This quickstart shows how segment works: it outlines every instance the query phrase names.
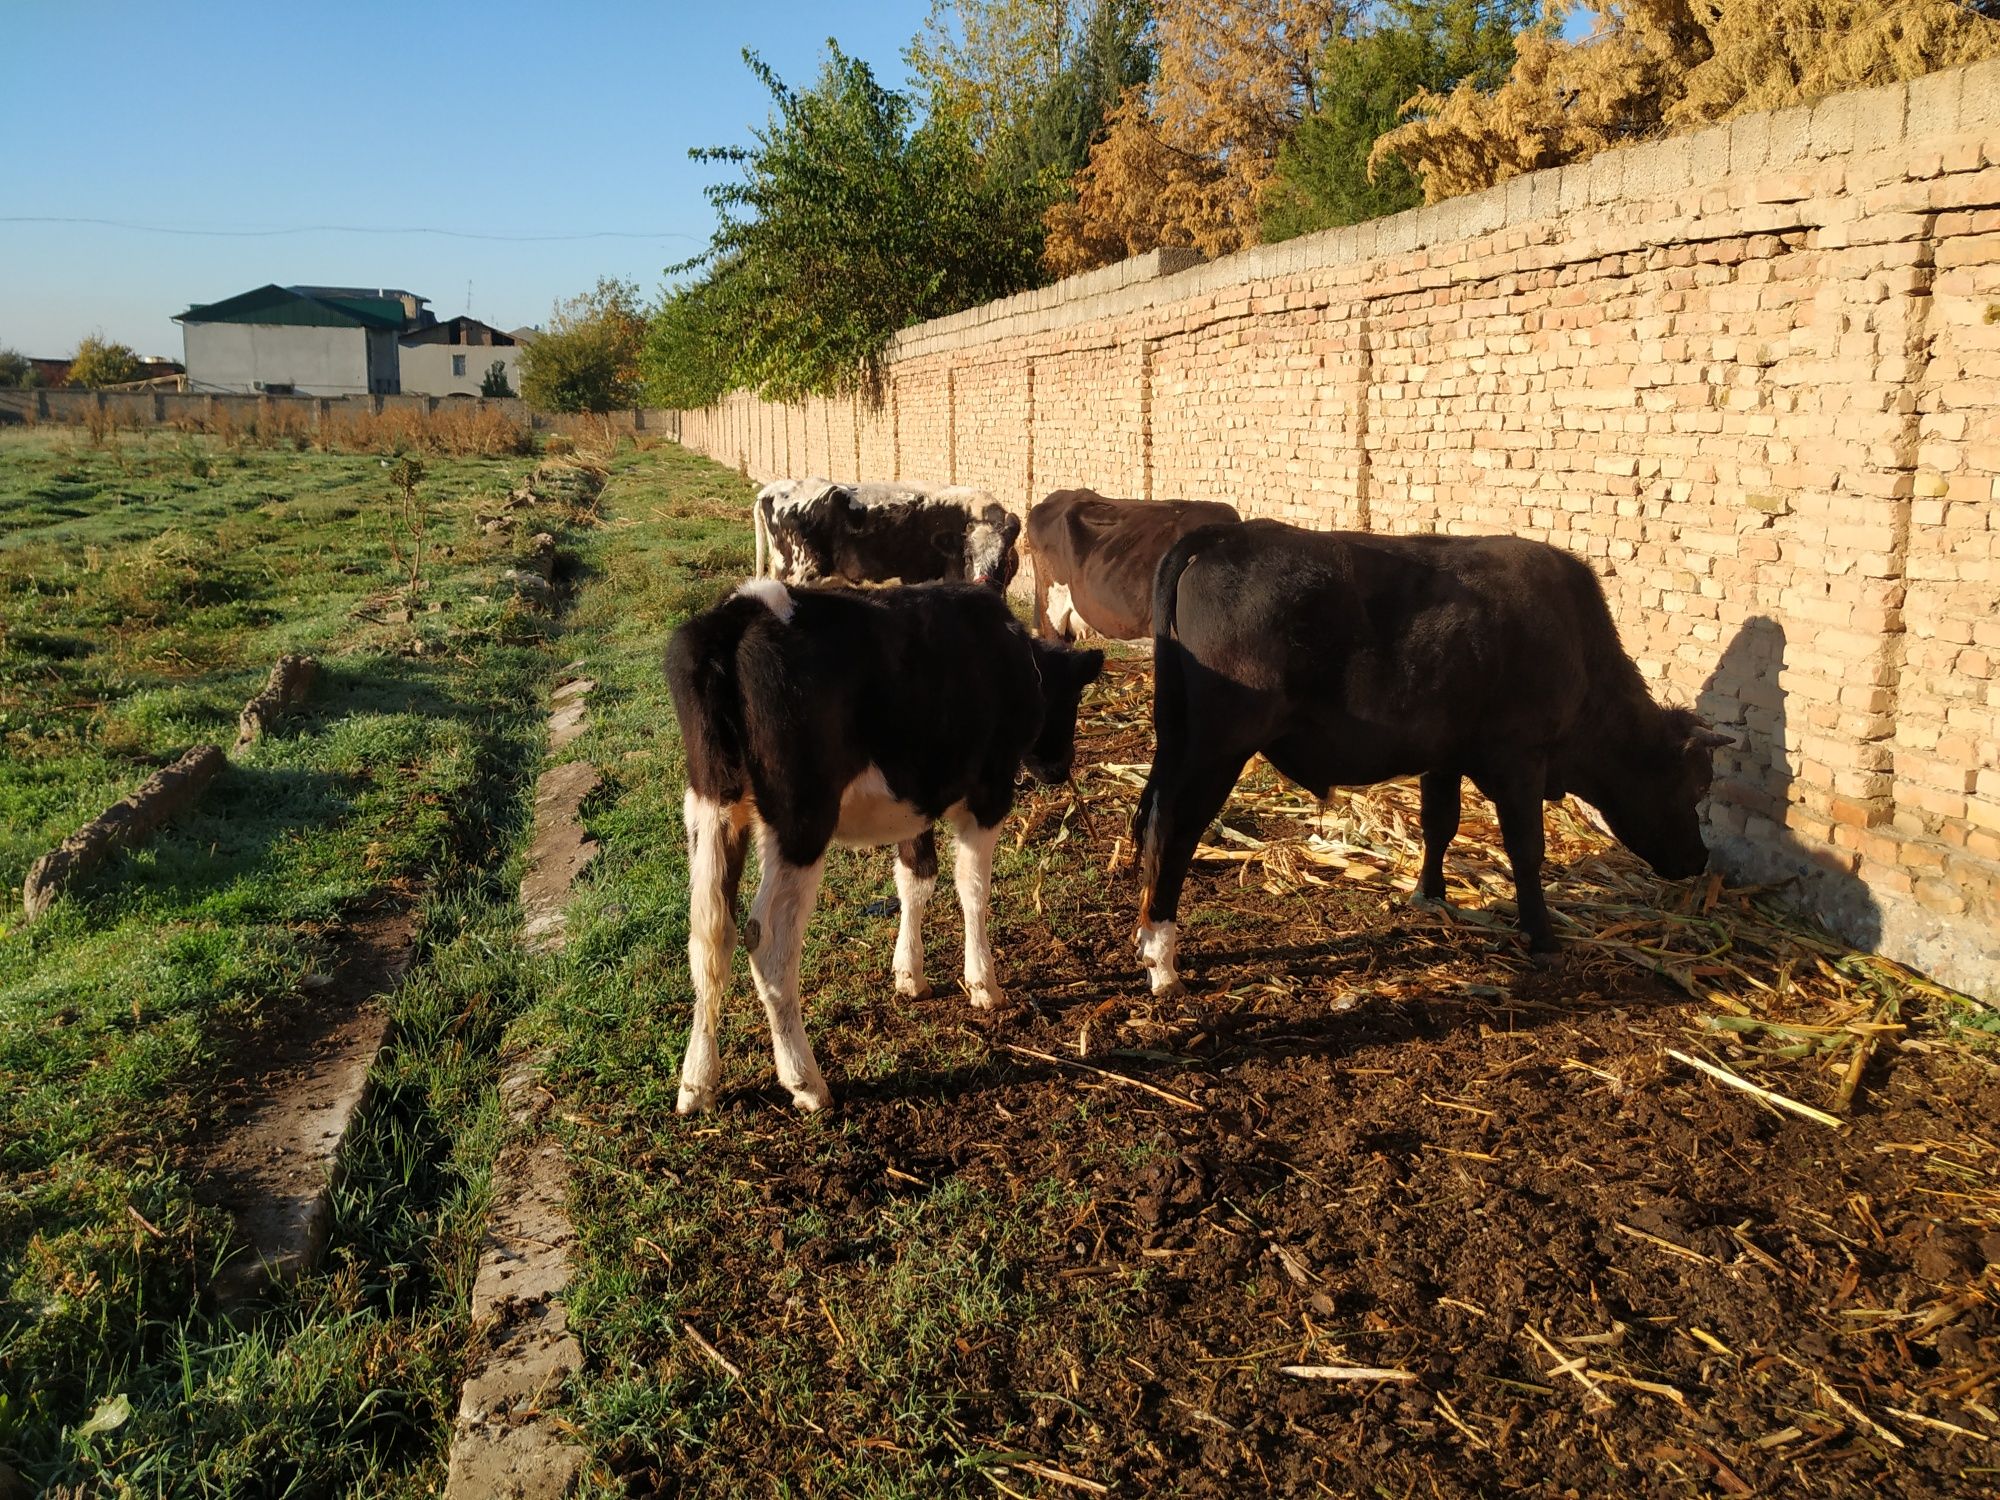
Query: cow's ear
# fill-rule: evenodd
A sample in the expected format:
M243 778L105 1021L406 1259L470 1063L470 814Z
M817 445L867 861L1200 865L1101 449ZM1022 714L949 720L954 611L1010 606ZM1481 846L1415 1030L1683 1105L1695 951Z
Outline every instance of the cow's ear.
M1075 679L1080 690L1098 678L1104 665L1105 657L1102 651L1095 648L1070 652Z
M998 529L1005 544L1010 546L1016 543L1021 533L1022 523L1019 517L1008 512L999 524Z

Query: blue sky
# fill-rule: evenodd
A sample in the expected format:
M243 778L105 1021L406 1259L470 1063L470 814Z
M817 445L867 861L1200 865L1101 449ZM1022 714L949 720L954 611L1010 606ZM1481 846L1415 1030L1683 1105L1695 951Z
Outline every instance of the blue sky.
M349 224L384 233L304 233L255 238L191 237L98 226L0 223L0 343L34 355L63 355L94 330L146 353L180 356L178 311L270 282L400 286L429 297L440 316L471 313L505 328L545 320L551 302L612 273L655 289L662 267L700 249L714 220L700 189L720 172L688 161L688 147L742 142L768 116L768 98L739 57L751 45L791 84L811 81L829 34L895 86L905 79L901 53L928 13L927 0L838 5L739 0L719 4L407 0L400 4L214 0L0 0L0 84L13 139L0 157L0 216L86 217L183 228L242 230ZM407 233L412 225L516 236L629 232L648 238L505 244Z

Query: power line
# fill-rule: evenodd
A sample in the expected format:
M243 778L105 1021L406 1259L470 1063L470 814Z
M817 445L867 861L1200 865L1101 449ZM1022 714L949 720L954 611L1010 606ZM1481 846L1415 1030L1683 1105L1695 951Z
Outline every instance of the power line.
M91 225L137 232L196 237L249 238L310 234L427 235L469 240L514 243L570 242L596 240L697 240L702 237L680 232L595 231L551 234L514 234L471 231L429 226L400 226L378 227L327 224L264 229L215 229L146 224L98 217L0 216L0 224Z

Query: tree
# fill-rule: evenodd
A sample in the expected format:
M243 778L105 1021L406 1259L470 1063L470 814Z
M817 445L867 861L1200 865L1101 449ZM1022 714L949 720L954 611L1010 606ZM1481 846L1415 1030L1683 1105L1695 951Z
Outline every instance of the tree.
M648 401L659 406L674 409L689 409L710 405L729 389L732 382L732 356L722 337L722 301L730 292L729 267L718 267L706 278L665 294L650 318L641 361Z
M86 389L97 389L138 379L142 365L133 350L123 344L106 341L99 335L90 335L81 340L69 363L68 384Z
M1331 39L1352 31L1365 0L1156 0L1157 73L1149 87L1128 89L1078 180L1076 200L1049 210L1045 263L1054 274L1069 274L1160 245L1192 246L1213 257L1258 242L1260 201L1282 146L1315 106L1315 62Z
M1479 190L1527 171L1585 159L1608 147L1713 123L1744 112L1802 104L1841 90L1906 80L1943 67L2000 54L2000 26L1956 0L1580 0L1579 8L1596 17L1592 34L1572 44L1549 32L1528 31L1518 39L1516 60L1504 84L1488 90L1469 80L1446 92L1423 90L1410 101L1408 122L1377 140L1371 161L1398 159L1421 175L1427 202Z
M31 362L16 350L7 346L0 346L0 388L27 388L38 384L38 378Z
M509 398L515 395L509 380L505 361L495 359L482 377L480 393L483 398Z
M1421 91L1448 91L1463 83L1490 90L1503 83L1515 58L1515 35L1542 25L1539 0L1386 0L1357 35L1333 38L1318 60L1317 106L1280 150L1276 171L1261 204L1263 237L1268 241L1399 212L1423 201L1417 176L1398 157L1390 156L1369 167L1374 140L1398 126L1405 102Z
M593 291L556 302L546 331L523 347L520 362L522 396L539 409L560 412L603 412L631 407L639 397L639 355L646 328L636 284L611 278L600 278Z
M775 112L751 147L695 150L694 159L736 166L742 178L706 189L719 221L707 252L668 274L698 273L717 282L703 310L711 346L727 351L729 380L779 400L834 389L869 376L889 338L900 328L1034 285L1038 225L1031 209L985 172L963 121L934 113L918 124L910 98L881 87L865 63L845 56L832 41L816 86L799 94L789 89L751 52L744 59L771 93Z
M988 167L1014 186L1037 189L1050 201L1063 194L1126 88L1151 78L1153 59L1148 39L1151 16L1147 0L1095 0L1076 8L1064 0L934 0L924 28L905 54L912 73L925 87L930 112L957 120Z

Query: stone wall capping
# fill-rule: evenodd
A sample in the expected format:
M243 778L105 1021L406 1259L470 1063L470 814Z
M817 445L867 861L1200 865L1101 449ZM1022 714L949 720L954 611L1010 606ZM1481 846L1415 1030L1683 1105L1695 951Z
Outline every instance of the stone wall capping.
M1961 80L1958 129L1971 130L2000 124L2000 59L1989 59L1955 71Z

